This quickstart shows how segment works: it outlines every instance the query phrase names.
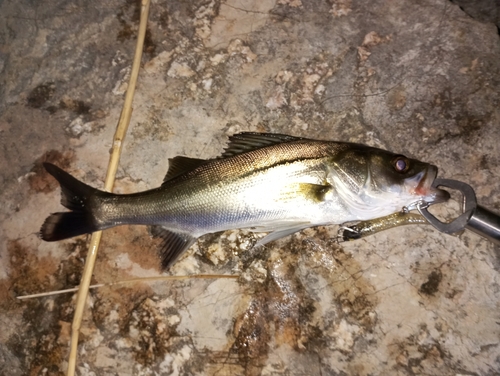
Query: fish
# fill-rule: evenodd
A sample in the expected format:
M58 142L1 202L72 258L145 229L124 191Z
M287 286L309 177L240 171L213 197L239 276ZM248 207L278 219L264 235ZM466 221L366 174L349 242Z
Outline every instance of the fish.
M44 163L44 167L61 185L61 204L71 211L52 213L43 223L39 235L45 241L57 241L122 225L150 225L153 236L161 237L160 254L162 270L166 270L202 235L233 229L245 229L268 233L254 245L260 246L313 226L342 224L347 222L368 220L392 214L421 201L431 204L445 202L451 195L446 191L431 186L437 175L437 167L396 153L356 143L316 140L275 133L242 132L229 137L228 144L220 156L210 159L198 159L180 156L169 159L168 171L160 187L131 194L118 194L102 191L85 184L53 164Z

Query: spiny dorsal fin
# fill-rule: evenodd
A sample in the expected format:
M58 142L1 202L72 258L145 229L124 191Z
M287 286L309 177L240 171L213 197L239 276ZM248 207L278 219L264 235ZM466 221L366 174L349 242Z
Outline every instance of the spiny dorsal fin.
M242 132L229 137L228 144L219 158L225 158L255 150L265 147L277 144L300 140L304 140L305 139L282 134L246 132Z
M162 270L165 270L175 263L178 258L197 240L189 234L183 233L175 232L159 225L150 226L150 231L153 237L157 238L159 237L163 239L162 243L159 250L159 254L161 258L161 262Z
M169 159L169 168L167 173L164 179L164 183L165 182L184 173L192 170L206 163L207 160L191 158L182 156L176 156L176 157Z

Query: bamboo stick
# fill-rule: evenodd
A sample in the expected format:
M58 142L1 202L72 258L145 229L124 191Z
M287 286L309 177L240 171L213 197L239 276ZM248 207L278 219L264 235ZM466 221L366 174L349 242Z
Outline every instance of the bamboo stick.
M115 282L90 285L88 289L94 289L102 287L108 287L125 284L131 283L144 282L151 282L173 280L200 279L237 279L241 276L237 275L209 274L196 274L198 275L162 276L158 276L134 278ZM51 296L78 291L79 287L66 289L39 293L15 297L19 300L26 300L41 297Z
M131 74L129 84L127 90L124 104L115 134L105 182L105 190L112 191L121 152L122 144L128 128L132 112L132 103L139 71L142 54L150 4L149 0L142 0L139 30ZM87 258L85 264L83 276L78 290L77 301L72 326L72 331L67 376L74 376L75 372L77 355L79 333L82 319L91 279L93 273L95 262L102 233L100 231L92 234Z

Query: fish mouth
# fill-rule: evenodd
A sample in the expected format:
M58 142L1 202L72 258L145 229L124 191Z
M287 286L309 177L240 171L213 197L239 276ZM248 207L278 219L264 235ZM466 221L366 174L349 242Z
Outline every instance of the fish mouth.
M438 170L436 166L430 165L426 170L422 172L424 174L420 180L415 190L415 194L422 197L424 201L430 204L442 203L447 201L450 197L450 195L447 191L433 187L432 185L437 175Z

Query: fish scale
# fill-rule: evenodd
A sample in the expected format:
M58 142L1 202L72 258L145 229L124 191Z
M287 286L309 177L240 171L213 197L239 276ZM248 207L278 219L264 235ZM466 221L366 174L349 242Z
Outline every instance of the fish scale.
M435 166L379 149L359 144L313 140L278 134L256 133L241 133L230 137L228 146L219 158L204 160L178 156L170 160L169 170L161 187L146 191L125 195L102 192L79 181L54 165L45 164L46 169L61 183L63 196L62 204L73 211L53 214L47 218L41 229L42 240L53 241L125 224L153 226L152 233L163 238L161 249L162 266L167 269L200 235L238 228L246 228L271 233L259 241L259 246L305 228L319 225L338 224L355 220L366 220L390 214L420 199L430 203L444 201L449 197L445 191L430 187L438 171Z

